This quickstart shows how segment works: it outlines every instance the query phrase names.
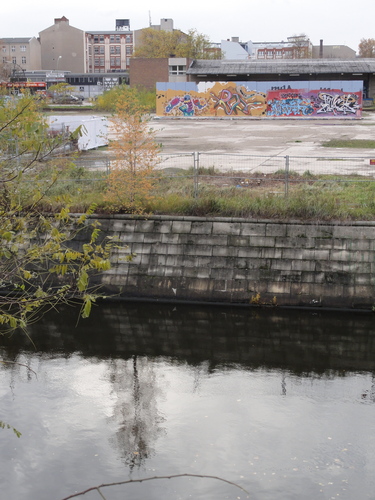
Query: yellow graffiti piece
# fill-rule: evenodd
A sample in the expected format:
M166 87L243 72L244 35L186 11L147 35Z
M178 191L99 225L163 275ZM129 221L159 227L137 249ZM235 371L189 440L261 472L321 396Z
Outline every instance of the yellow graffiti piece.
M205 92L188 91L188 92L169 90L157 93L157 107L156 111L158 116L260 116L266 114L267 104L267 97L265 93L254 91L249 91L243 86L237 87L235 82L216 82L211 88L207 88Z

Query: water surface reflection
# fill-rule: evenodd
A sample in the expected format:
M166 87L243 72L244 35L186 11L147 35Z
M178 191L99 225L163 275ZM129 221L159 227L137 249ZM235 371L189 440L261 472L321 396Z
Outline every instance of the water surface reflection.
M31 329L29 339L22 335L1 339L2 358L10 363L2 364L0 391L4 419L23 433L19 440L8 430L2 430L1 488L5 499L58 499L97 484L147 476L187 473L217 475L236 482L251 492L250 498L261 499L373 498L375 458L375 334L373 315L181 306L135 303L122 303L97 307L90 319L83 321L75 328L76 312L69 309L50 315ZM210 480L184 478L111 488L104 493L108 499L225 499L245 498L244 494L230 486ZM96 491L83 498L100 498Z

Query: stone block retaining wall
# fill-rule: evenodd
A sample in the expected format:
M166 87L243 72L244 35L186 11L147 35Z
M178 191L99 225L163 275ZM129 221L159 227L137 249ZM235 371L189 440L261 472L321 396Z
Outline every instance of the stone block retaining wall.
M157 216L150 217L116 215L112 216L94 216L100 220L103 233L116 237L128 248L116 250L112 260L113 268L102 276L101 281L109 292L133 297L203 301L217 301L231 303L275 303L279 305L363 308L371 309L375 302L375 223L370 222L340 223L316 223L260 221L229 218L212 218ZM124 257L130 252L136 254L132 262L125 262Z

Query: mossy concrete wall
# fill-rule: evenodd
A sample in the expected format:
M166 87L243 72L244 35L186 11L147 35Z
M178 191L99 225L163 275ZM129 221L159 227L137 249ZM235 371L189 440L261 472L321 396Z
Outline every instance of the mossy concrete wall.
M371 309L375 302L375 222L329 223L278 222L268 220L252 220L229 218L212 218L157 216L148 217L116 215L98 217L104 234L117 237L126 248L116 250L112 259L113 268L100 278L107 291L127 297L233 303L271 303L281 305ZM130 253L135 253L132 263L123 259Z

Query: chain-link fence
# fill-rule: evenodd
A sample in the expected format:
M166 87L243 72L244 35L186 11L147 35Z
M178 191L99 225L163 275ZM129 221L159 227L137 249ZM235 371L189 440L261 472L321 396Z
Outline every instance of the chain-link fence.
M294 184L301 183L338 182L343 181L348 182L375 181L375 151L373 156L353 156L349 157L325 156L316 157L279 155L275 156L228 154L221 154L201 152L188 152L184 153L159 154L159 162L156 169L161 183L177 177L191 182L195 197L199 195L199 186L211 185L218 186L234 186L238 187L267 186L287 195L290 187ZM111 171L111 166L114 158L104 154L83 156L71 160L75 165L87 171L100 173L100 180Z

